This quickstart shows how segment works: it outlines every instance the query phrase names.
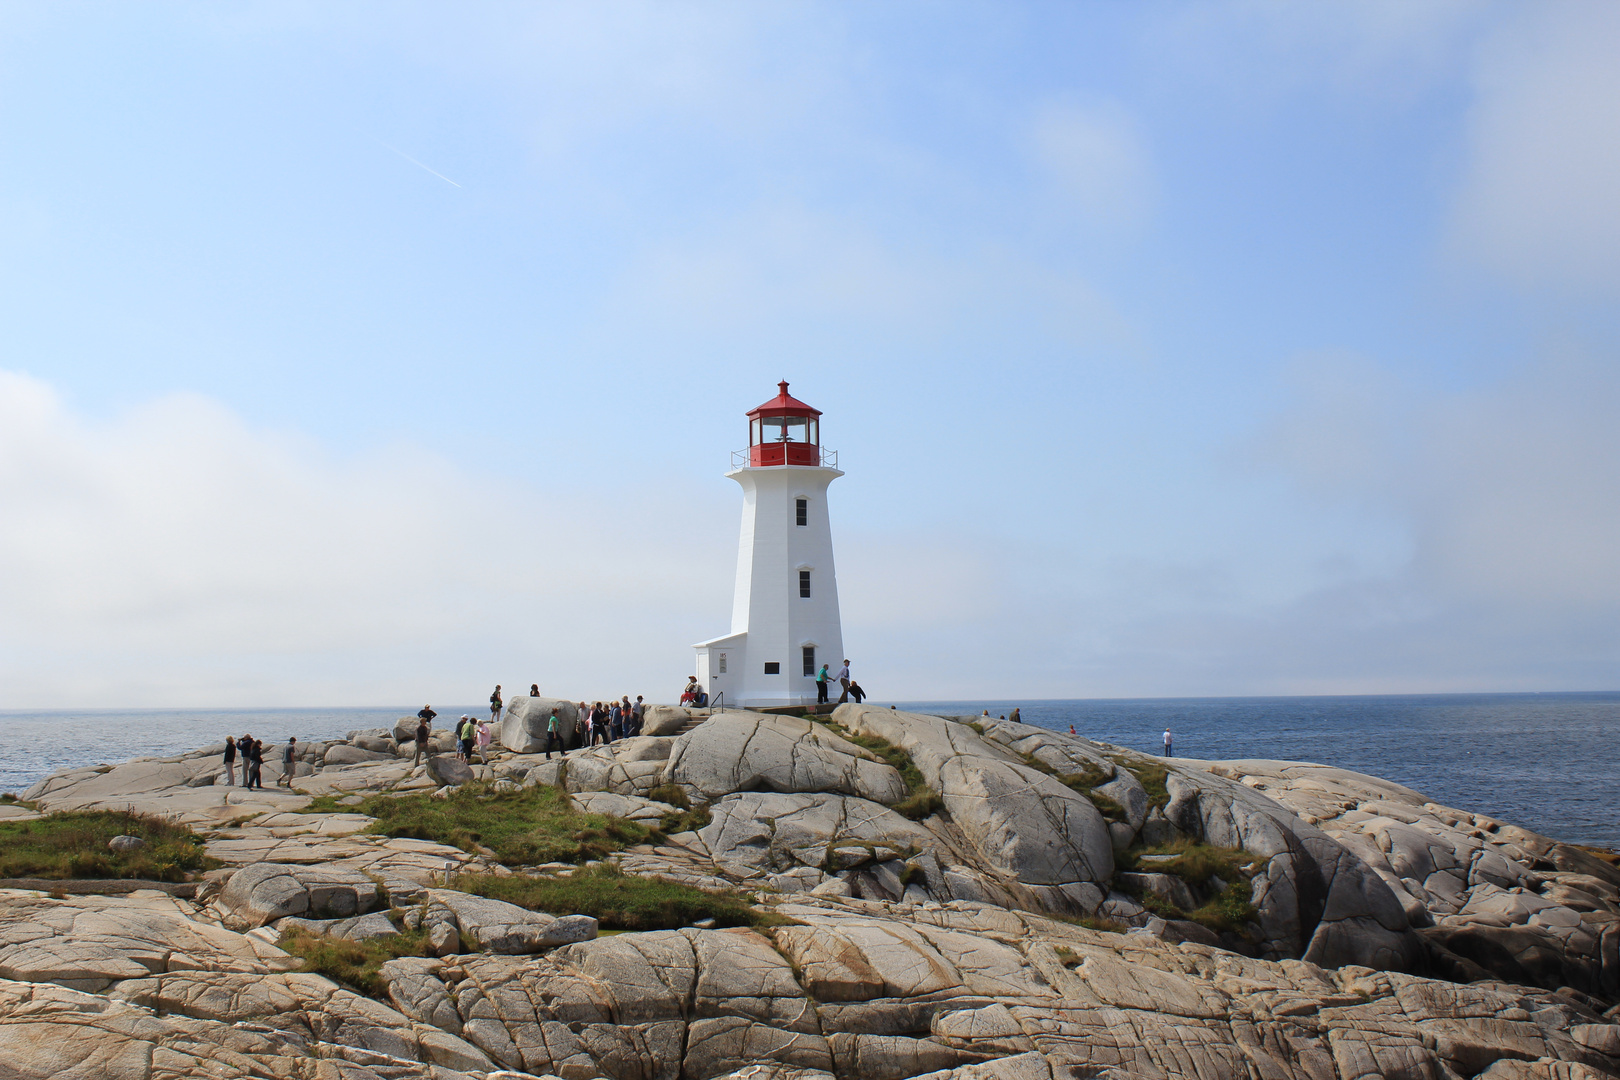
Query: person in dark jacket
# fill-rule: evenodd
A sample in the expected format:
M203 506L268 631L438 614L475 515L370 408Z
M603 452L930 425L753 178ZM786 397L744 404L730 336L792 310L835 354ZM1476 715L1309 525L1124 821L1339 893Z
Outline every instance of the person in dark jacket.
M250 790L256 787L262 789L262 767L263 759L262 744L249 736L246 741L248 745L245 755L247 778L246 787Z
M430 732L429 719L419 719L415 734L415 752L413 758L413 767L418 764L426 751Z
M283 775L278 781L278 785L283 783L290 788L295 766L296 744L296 737L290 737L283 753Z
M225 742L223 757L227 785L234 786L236 782L235 777L235 766L237 755L237 746L234 738L228 736Z

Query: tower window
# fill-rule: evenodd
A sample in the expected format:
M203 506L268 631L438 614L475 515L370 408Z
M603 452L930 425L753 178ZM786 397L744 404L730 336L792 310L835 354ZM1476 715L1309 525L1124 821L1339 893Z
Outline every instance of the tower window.
M803 658L803 676L814 676L816 672L815 653L815 646L806 646L802 648Z
M802 527L807 526L808 522L808 499L796 499L796 525Z
M769 675L775 675L780 674L780 662L764 662L764 674Z
M801 598L809 598L811 595L811 572L808 570L799 570L799 594Z

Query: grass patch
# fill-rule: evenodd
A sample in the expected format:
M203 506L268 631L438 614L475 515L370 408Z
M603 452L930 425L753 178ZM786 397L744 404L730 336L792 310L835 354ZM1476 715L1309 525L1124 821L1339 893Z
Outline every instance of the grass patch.
M280 948L303 959L302 970L322 975L373 998L384 999L385 990L378 976L381 966L389 960L410 956L426 956L426 930L404 931L399 934L359 941L344 940L297 929L281 937Z
M1098 916L1073 916L1050 912L1045 912L1044 917L1057 921L1099 932L1122 934L1128 932L1129 927L1109 918ZM1079 963L1079 958L1070 950L1060 946L1056 949L1061 959L1066 952L1073 959L1073 963ZM1065 966L1072 966L1070 959L1064 959Z
M1162 765L1152 761L1130 759L1120 755L1110 755L1112 761L1135 776L1146 792L1150 808L1167 806L1170 799L1166 784L1168 769Z
M907 794L889 807L911 820L920 820L943 809L943 799L926 781L909 753L879 736L856 733L821 716L807 717L831 729L842 738L871 752L898 772L907 790Z
M700 830L711 822L712 816L707 806L693 807L685 790L678 785L672 783L658 786L650 790L645 796L652 800L676 806L677 812L665 815L660 824L660 831L666 835L673 835L684 832Z
M660 879L626 874L612 864L602 864L580 869L567 876L491 875L461 875L453 886L466 892L557 915L582 914L596 918L603 929L637 931L680 928L711 917L719 927L745 926L760 929L794 923L791 919L754 908L735 895L708 891Z
M1131 850L1116 856L1116 866L1119 870L1173 874L1202 892L1213 892L1212 896L1195 910L1188 912L1153 894L1145 893L1135 898L1148 910L1166 919L1189 919L1218 932L1245 933L1247 925L1255 919L1256 911L1252 904L1252 886L1243 866L1266 861L1243 849L1218 847L1187 838L1181 838L1166 844ZM1143 862L1142 855L1172 855L1172 859ZM1224 889L1216 890L1216 879L1225 885Z
M394 837L407 837L448 844L476 854L487 847L503 865L533 865L550 862L585 862L657 838L655 831L631 820L578 811L561 787L537 786L497 794L485 783L469 783L451 790L445 799L425 794L401 796L374 795L346 811L363 813L378 819L366 832Z
M36 820L0 822L0 877L30 877L52 879L93 878L139 879L172 882L186 881L191 873L221 865L204 854L203 841L187 827L157 816L123 811L74 811L50 814ZM108 841L119 835L135 835L146 841L145 848L121 854L108 849Z

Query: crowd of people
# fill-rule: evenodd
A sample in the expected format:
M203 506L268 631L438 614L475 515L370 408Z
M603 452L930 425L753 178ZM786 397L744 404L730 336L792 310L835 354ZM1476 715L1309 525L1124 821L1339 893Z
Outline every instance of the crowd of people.
M570 742L586 749L642 734L646 707L641 694L632 702L627 694L616 701L578 702L571 732L565 732L560 708L552 708L547 725L547 759L554 749L564 753ZM465 762L487 764L494 726L499 723L506 708L501 685L497 684L489 698L490 720L465 714L458 719L453 733L457 758ZM237 785L238 763L243 788L261 788L265 745L250 735L225 740L223 759L226 785ZM867 694L851 677L847 658L836 676L829 676L829 666L824 664L817 673L818 703L828 703L828 682L835 677L842 688L839 704L852 699L859 704ZM429 754L433 723L439 714L427 703L418 711L414 739L413 767ZM290 786L297 758L297 737L290 738L281 752L282 774L276 783ZM690 677L680 699L682 706L707 707L709 699L695 676ZM530 684L529 697L541 697L538 684Z
M262 788L262 769L265 758L264 744L249 734L245 734L237 738L227 737L224 744L223 760L227 785L233 786L237 784L237 767L240 762L242 785L245 789ZM290 787L297 754L296 737L290 737L282 752L283 773L276 783Z

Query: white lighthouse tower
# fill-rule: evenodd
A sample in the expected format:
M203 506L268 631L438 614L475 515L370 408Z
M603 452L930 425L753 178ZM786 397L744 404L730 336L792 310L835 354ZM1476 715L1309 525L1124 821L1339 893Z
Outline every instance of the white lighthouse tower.
M744 501L730 634L697 644L697 677L712 701L722 694L726 704L758 707L810 704L816 700L815 674L822 664L829 665L833 686L844 655L826 494L831 481L843 475L836 467L836 455L820 447L819 411L788 395L788 382L782 381L776 398L748 412L750 437L748 450L733 453L733 470L725 474L743 487Z

